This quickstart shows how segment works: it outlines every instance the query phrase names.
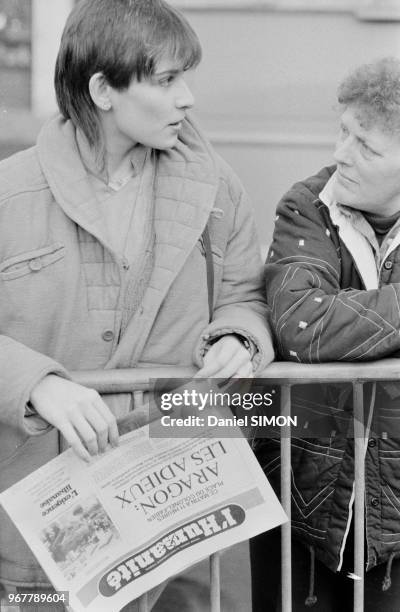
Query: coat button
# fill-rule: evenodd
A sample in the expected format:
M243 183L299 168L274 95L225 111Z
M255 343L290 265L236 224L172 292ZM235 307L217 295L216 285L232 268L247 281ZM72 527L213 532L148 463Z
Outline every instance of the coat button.
M389 260L390 261L385 261L384 266L384 267L386 270L390 270L392 268L393 264L393 262Z
M114 332L111 330L105 330L102 335L103 340L107 342L109 342L113 340L114 336Z
M371 448L376 446L376 439L372 438L371 437L368 441L368 446L371 447Z
M371 506L375 507L375 508L379 506L379 499L375 497L374 496L371 500Z
M35 271L33 272L41 270L42 266L42 262L40 258L37 258L32 260L28 263L30 270Z

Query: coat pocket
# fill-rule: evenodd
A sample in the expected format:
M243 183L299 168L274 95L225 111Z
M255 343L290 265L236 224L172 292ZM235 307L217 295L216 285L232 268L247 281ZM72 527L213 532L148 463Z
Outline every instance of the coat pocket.
M390 439L387 443L387 448L385 449L379 448L379 469L382 485L388 484L400 491L400 487L398 479L400 468L400 450L396 449L394 445L399 443L400 441L397 437L397 439Z
M58 261L64 257L65 253L65 248L63 244L59 243L54 244L30 251L22 253L7 259L0 263L0 280L7 281L16 279L29 274L36 274L46 267Z
M320 516L328 511L331 496L334 492L337 478L340 472L344 451L329 444L329 439L325 440L319 439L308 440L292 438L292 486L293 518L299 520L310 519L315 512Z

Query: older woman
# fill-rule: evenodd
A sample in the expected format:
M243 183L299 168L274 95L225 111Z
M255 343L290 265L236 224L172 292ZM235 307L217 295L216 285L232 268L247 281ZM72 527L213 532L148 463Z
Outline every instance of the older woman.
M276 226L266 268L266 291L272 310L272 323L281 359L306 362L370 360L400 355L400 59L386 58L355 69L340 85L337 98L342 107L340 131L334 156L336 165L322 170L315 176L294 185L278 205ZM330 439L296 440L292 450L293 479L293 533L309 550L294 543L294 598L296 611L311 605L320 611L352 610L353 554L353 442L340 435L340 423L351 410L352 405L343 388L328 396L327 390L315 389L296 399L296 407L313 406L320 415L333 405L338 424ZM400 480L398 471L400 428L400 385L383 383L366 390L365 406L370 410L371 427L367 430L366 451L366 584L365 611L392 611L400 608L400 549L399 532ZM255 610L275 609L272 593L257 587L257 581L274 553L268 534L264 554L262 537L254 542ZM276 466L277 450L271 440L258 449L267 474ZM257 562L259 553L265 562Z
M5 488L59 453L59 431L83 460L119 442L116 417L126 415L132 398L124 396L104 398L70 380L70 370L132 367L141 364L197 365L202 376L251 376L272 360L273 352L265 318L265 305L261 289L260 258L251 210L239 180L213 150L187 113L195 103L185 76L200 62L201 50L196 35L182 15L161 0L84 0L73 9L63 34L55 72L56 95L61 113L42 129L36 146L0 163L0 362L1 488ZM0 582L9 585L47 585L47 578L4 513L0 515Z

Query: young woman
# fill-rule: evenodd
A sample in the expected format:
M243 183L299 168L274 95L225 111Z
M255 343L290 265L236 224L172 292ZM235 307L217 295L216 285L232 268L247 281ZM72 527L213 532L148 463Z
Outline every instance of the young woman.
M70 370L133 367L139 364L197 365L202 376L252 376L273 358L261 288L260 257L251 210L238 179L214 151L188 115L194 101L185 75L199 63L202 54L196 35L182 15L161 0L84 0L75 7L66 24L56 65L55 85L60 114L43 127L36 146L0 163L0 410L1 440L0 444L1 488L6 488L59 453L59 431L83 460L118 443L117 419L130 409L131 398L124 395L102 399L98 394L71 381ZM0 509L0 582L5 585L42 586L49 581L4 513Z

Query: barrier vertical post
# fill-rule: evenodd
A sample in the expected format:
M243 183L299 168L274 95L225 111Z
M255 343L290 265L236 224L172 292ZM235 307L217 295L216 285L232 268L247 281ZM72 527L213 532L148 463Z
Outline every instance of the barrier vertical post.
M142 593L144 594L140 597L139 598L139 612L149 612L149 603L147 597L147 593Z
M354 612L363 612L364 608L364 506L365 484L365 433L363 407L363 383L353 383L354 422L354 471L355 485L354 520L354 572L355 576L354 587Z
M282 612L291 612L292 608L292 582L291 559L291 441L290 434L281 438L281 499L283 508L288 518L288 522L282 525L282 566L281 570L282 580ZM291 412L291 389L290 385L282 384L281 389L281 414L286 417L289 417Z
M220 604L220 553L216 552L210 556L210 604L211 612L220 612L221 609Z
M148 604L148 600L147 593L144 593L139 599L138 604L139 612L149 612Z

